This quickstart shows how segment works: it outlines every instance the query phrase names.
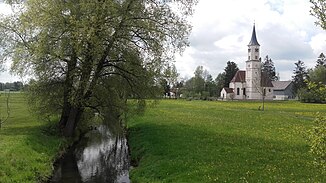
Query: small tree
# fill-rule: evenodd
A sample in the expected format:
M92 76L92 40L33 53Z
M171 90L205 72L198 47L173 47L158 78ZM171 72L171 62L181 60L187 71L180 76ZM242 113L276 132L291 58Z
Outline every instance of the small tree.
M268 77L266 73L261 73L261 79L259 80L254 80L254 85L258 92L261 96L262 103L262 107L258 109L261 109L263 112L265 108L265 100L267 93L267 89L268 91L269 87L272 87L271 81Z

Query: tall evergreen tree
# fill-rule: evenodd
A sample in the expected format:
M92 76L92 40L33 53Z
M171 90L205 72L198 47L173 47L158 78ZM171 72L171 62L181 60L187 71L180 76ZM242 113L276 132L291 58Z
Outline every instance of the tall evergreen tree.
M294 95L295 94L297 94L298 90L301 88L307 87L306 86L305 80L307 79L307 73L306 68L304 64L305 63L300 60L297 60L299 61L295 63L295 68L293 73L294 75L292 76L294 85L293 88Z
M239 69L236 63L232 62L233 61L229 61L228 60L227 65L224 70L225 74L224 81L224 87L228 87L230 82L236 73Z
M276 73L274 64L271 58L267 57L269 56L267 54L262 65L262 72L266 73L266 74L271 81L275 81L278 80Z
M322 53L321 53L318 58L317 60L316 69L318 66L322 66L326 67L326 59L324 54Z

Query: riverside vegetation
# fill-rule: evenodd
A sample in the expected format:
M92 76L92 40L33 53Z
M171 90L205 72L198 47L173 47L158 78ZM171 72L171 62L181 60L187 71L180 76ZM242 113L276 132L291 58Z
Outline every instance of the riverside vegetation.
M306 140L306 132L313 127L313 120L317 111L322 115L326 115L326 105L318 104L308 104L296 102L275 102L267 103L266 112L256 110L261 103L255 102L220 102L169 100L163 100L154 107L150 107L143 116L133 117L128 121L130 147L133 164L138 165L131 170L131 182L239 182L243 181L256 182L262 181L279 182L324 182L325 179L319 170L313 164L313 158ZM67 143L63 138L50 134L55 134L50 131L46 123L41 121L31 114L27 106L24 95L19 93L12 93L10 101L11 115L0 131L0 182L43 182L52 174L52 164L59 152Z
M26 183L31 182L39 182L46 181L52 174L53 162L61 149L66 144L64 139L51 134L47 125L47 123L41 121L34 116L32 114L28 109L24 94L20 93L10 93L10 117L3 125L0 131L0 183L13 182L22 182ZM0 99L0 105L3 106L5 101ZM4 112L2 106L1 113Z
M326 115L326 105L318 104L306 104L292 101L278 102L268 102L264 112L257 110L260 103L247 101L227 102L187 101L181 100L163 100L155 107L151 108L142 116L134 118L128 122L129 134L129 140L132 162L135 166L130 172L132 182L267 182L325 182L326 178L317 167L313 165L313 156L309 151L309 146L307 140L307 132L314 124L314 119L317 111L322 115Z

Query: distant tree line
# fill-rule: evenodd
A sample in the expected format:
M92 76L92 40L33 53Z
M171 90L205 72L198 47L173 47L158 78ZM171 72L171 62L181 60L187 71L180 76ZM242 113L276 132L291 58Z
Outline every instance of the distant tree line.
M165 74L163 74L167 77L163 77L160 82L161 86L161 90L165 97L173 98L177 98L181 96L188 99L214 100L220 97L220 93L223 87L229 87L229 84L233 78L236 73L239 69L236 63L232 61L228 61L225 68L224 68L223 72L219 73L214 80L213 77L203 66L197 66L194 72L194 76L189 79L178 81L177 78L179 75L176 70L174 66L167 70ZM276 73L274 64L271 58L270 59L267 54L262 65L262 72L266 72L268 77L274 81L279 79ZM170 96L174 94L176 96Z
M326 60L325 56L322 52L317 59L316 64L314 68L307 69L303 61L299 60L295 64L294 74L293 76L294 90L293 90L301 102L316 103L326 103Z
M9 89L11 91L20 91L22 90L24 86L22 82L18 81L14 82L8 82L4 83L0 82L0 91L3 91Z

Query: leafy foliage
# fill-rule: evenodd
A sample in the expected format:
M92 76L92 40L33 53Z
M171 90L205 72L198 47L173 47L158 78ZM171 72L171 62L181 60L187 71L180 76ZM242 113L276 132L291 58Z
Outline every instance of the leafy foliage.
M200 99L207 100L211 98L209 97L215 97L215 99L218 95L218 92L216 87L216 83L214 82L212 77L207 70L202 67L204 66L198 66L195 71L194 73L194 77L193 77L186 81L184 87L183 86L182 92L184 96L185 97L189 99Z
M223 73L219 73L215 79L215 82L217 87L217 91L218 93L222 91L220 90L222 90L224 86L225 76L225 72L221 72Z
M314 103L326 103L326 85L322 83L316 83L308 81L307 84L307 88L301 88L298 93L301 101L303 102Z
M322 65L318 65L320 66L316 66L315 68L311 69L308 70L309 81L311 81L317 83L321 82L322 83L326 85L326 67Z
M326 173L326 118L320 115L318 115L318 116L315 120L315 124L313 128L310 131L309 135L309 139L311 150L310 148L311 153L315 156L315 164L318 166Z
M239 69L236 63L232 62L233 61L229 61L228 60L227 65L224 70L225 75L224 80L224 86L227 87L228 87L230 82L233 78L236 73Z
M326 18L325 14L326 4L324 0L310 0L311 5L312 4L310 12L311 14L312 15L317 18L317 21L315 23L325 30L326 30Z
M2 60L13 60L13 71L22 74L32 74L35 78L32 90L40 110L43 106L52 109L53 115L60 115L60 125L67 136L71 136L83 113L87 111L100 113L103 117L107 115L107 110L115 106L114 113L126 107L126 98L131 97L141 100L154 96L164 71L172 60L175 52L181 52L188 44L187 37L191 28L185 17L192 14L192 7L197 0L184 0L169 2L158 0L144 0L140 1L130 0L118 1L114 0L94 1L81 1L77 0L65 1L40 0L21 1L20 8L13 8L18 11L0 20L0 43L4 49L1 56ZM46 95L39 92L50 91L51 95Z

